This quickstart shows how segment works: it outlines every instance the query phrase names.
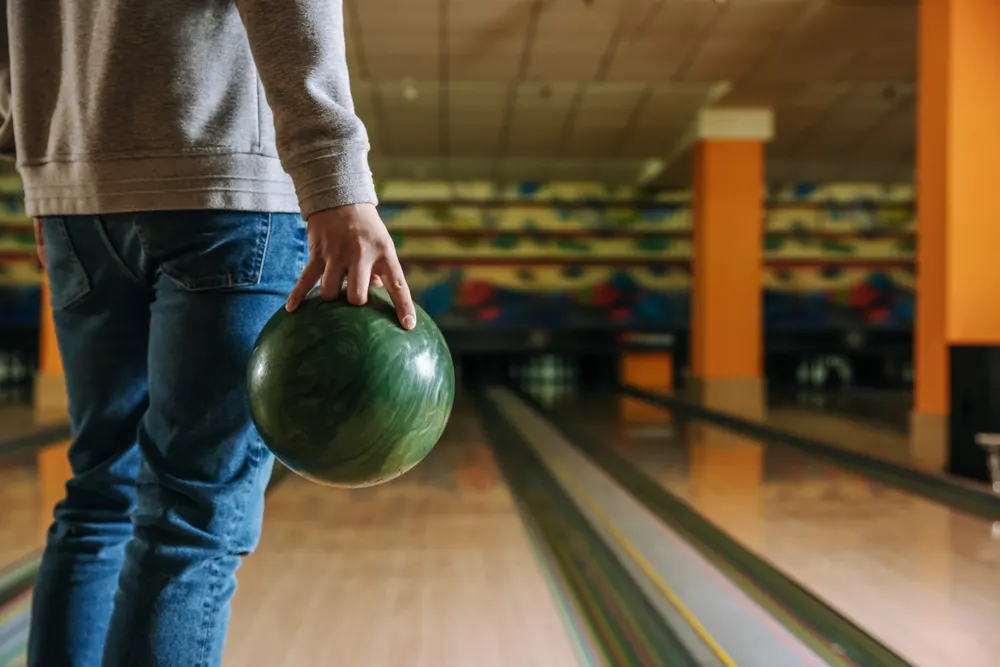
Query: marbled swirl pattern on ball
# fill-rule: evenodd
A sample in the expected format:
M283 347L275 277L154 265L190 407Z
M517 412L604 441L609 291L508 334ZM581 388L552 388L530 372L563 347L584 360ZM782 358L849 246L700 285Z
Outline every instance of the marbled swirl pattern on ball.
M439 329L427 314L418 308L416 329L408 332L401 328L387 292L373 287L367 306L352 306L343 299L326 303L313 294L294 314L279 310L263 329L253 351L248 372L251 415L262 438L278 459L292 470L316 482L335 486L360 487L382 483L404 474L422 460L440 439L451 412L456 388L452 357Z

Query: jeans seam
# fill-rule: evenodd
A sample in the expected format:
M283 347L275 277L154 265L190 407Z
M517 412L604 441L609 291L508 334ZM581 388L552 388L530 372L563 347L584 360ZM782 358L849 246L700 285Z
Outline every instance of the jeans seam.
M49 300L53 310L60 311L68 308L89 294L93 289L90 278L86 268L82 262L66 227L65 219L61 217L50 218L49 228L54 227L55 231L59 236L62 243L69 249L67 261L73 265L83 276L83 287L77 289L75 293L69 297L57 298L52 279L52 274L49 274L50 289Z
M255 260L259 265L255 283L259 285L263 279L266 258L273 226L272 214L268 212L264 217L265 232L263 242L258 244Z
M209 589L209 594L203 606L203 613L202 632L200 644L200 653L196 667L209 667L209 660L211 651L213 631L212 620L218 613L218 596L219 582L221 573L218 568L218 559L211 559L208 564L211 583Z
M101 216L95 216L94 222L98 235L101 239L108 253L111 257L115 264L126 277L137 286L148 290L149 286L145 285L139 277L128 268L124 261L111 242L104 227L105 219ZM137 226L133 221L134 230Z
M239 525L246 517L247 496L253 490L262 459L261 452L264 445L254 430L249 438L247 457L250 465L250 473L245 480L239 497L243 500L238 506L238 518L230 526ZM242 544L233 544L233 537L230 530L230 534L227 539L229 551L240 554L244 551Z
M249 438L249 450L247 455L250 465L249 473L239 486L237 494L239 500L236 504L233 520L229 522L223 536L224 557L228 555L234 555L239 558L242 545L234 544L234 531L243 524L246 517L247 494L252 491L260 466L263 444L257 436L253 435ZM209 572L211 582L208 599L205 600L200 653L198 667L209 667L209 654L211 650L213 628L212 620L218 613L218 594L221 574L217 558L209 561Z
M193 280L188 279L177 271L168 269L165 265L161 265L158 271L172 280L183 290L189 292L196 292L213 291L219 289L231 289L259 285L263 277L265 258L271 235L272 213L258 213L258 221L263 226L262 233L258 237L254 251L254 262L256 262L256 270L254 274L247 274L247 277L231 274ZM145 248L146 244L141 231L137 227L137 235ZM146 252L156 259L151 253Z

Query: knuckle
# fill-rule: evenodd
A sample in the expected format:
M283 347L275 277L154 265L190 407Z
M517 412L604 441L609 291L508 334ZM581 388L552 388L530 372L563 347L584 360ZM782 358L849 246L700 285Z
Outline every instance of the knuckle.
M370 244L366 242L363 238L355 237L347 244L347 249L350 254L357 256L367 254Z

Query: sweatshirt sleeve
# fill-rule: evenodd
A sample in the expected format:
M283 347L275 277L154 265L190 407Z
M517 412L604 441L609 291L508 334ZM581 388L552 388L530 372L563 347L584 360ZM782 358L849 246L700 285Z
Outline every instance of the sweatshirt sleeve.
M324 209L355 203L377 203L373 180L367 158L370 147L365 127L354 111L347 65L342 0L236 0L269 106L273 110L278 151L283 167L293 179L304 218Z
M15 151L13 113L11 75L9 40L7 20L7 1L3 0L0 4L0 159L11 160L15 159Z

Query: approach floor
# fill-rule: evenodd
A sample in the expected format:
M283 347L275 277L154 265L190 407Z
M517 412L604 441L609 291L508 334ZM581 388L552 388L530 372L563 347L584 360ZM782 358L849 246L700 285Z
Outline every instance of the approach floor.
M235 667L347 664L363 667L539 667L659 665L657 637L683 644L702 666L841 665L819 657L677 537L659 525L592 463L555 437L544 419L510 396L498 394L492 399L461 396L445 438L423 464L396 482L361 491L331 490L290 476L270 494L262 544L241 568L225 665ZM800 452L711 433L682 424L663 430L630 431L618 422L615 396L591 396L558 402L552 414L575 423L737 541L837 610L910 664L929 667L990 665L1000 653L1000 546L989 523L840 470ZM30 458L0 465L0 531L4 546L0 568L37 546L40 513L32 503ZM613 613L599 613L588 620L572 605L582 591L600 603L602 577L623 596L635 581L651 611L649 620L626 619L622 627L636 629L635 646L651 646L653 652L637 658L614 653ZM554 564L539 533L560 531L567 543L585 528L567 518L576 510L634 582L605 565L578 569L575 588ZM553 510L533 523L528 505L548 502L531 485L541 485L542 471L514 483L530 459L549 472L575 510ZM24 656L2 648L13 646L24 605L0 611L0 667L21 667ZM617 603L635 611L636 604L621 596ZM512 438L524 440L516 457ZM594 563L606 557L593 546ZM594 649L600 637L612 648ZM507 442L496 433L505 428L510 432ZM785 650L786 660L767 658Z

